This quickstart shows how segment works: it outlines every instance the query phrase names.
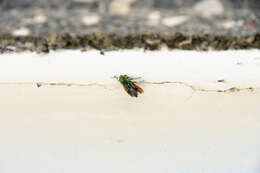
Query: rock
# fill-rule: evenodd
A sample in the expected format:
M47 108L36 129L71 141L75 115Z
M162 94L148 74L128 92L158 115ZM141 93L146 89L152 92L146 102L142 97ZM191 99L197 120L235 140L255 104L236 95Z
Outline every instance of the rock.
M100 21L100 17L97 15L93 15L91 16L84 16L82 20L83 23L87 26L98 24Z
M45 23L47 19L46 16L42 15L38 15L33 18L33 22L39 24Z
M24 27L23 27L21 28L20 28L16 30L15 30L11 33L15 36L28 36L30 34L30 30L28 28Z
M221 23L221 26L226 29L230 29L235 27L236 26L236 22L235 22L231 20L229 21L225 21Z
M226 29L231 29L237 27L239 27L243 25L243 21L235 21L231 20L228 20L221 22L220 25L221 26Z
M136 1L134 0L113 0L109 5L109 11L111 15L125 16L129 14L131 10L131 6L130 6L132 2Z
M189 17L187 16L172 16L174 17L169 17L165 18L162 20L162 24L167 26L170 27L174 27L182 24L188 21Z
M214 16L219 16L223 14L224 10L224 8L222 4L219 0L203 0L201 1L196 4L195 3L194 9L195 13L200 16L206 18L210 18Z
M156 26L160 23L161 15L159 11L153 11L155 12L151 12L148 16L148 25L152 26Z

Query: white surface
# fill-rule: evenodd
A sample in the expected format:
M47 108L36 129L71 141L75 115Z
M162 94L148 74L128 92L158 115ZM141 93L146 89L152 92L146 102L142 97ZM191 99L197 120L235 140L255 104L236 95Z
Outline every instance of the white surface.
M159 173L164 172L191 173L260 173L260 95L259 91L260 73L260 51L252 51L205 52L181 51L143 52L139 51L108 52L104 56L95 51L83 53L78 51L63 51L41 56L31 53L4 55L0 55L0 140L0 173L41 173L102 172L125 173L140 172ZM207 91L196 90L195 92L187 86L176 83L157 84L141 83L144 93L137 98L132 98L127 95L119 82L110 77L121 74L127 74L141 77L148 82L175 81L184 82ZM39 88L30 82L60 82L94 84L83 86L56 86L44 85ZM252 92L245 90L238 92L218 92L206 90L227 89L231 87L243 88L249 86L256 89ZM218 83L218 79L224 79L226 83Z
M47 55L39 55L35 53L9 54L0 55L0 83L7 82L53 82L84 83L82 84L95 83L108 84L115 83L114 75L125 74L140 77L146 81L155 82L171 81L172 82L184 82L200 88L209 89L226 89L232 87L244 88L247 87L260 87L260 82L259 78L260 74L260 50L242 51L203 52L191 51L170 51L146 52L140 51L128 51L106 52L105 56L101 55L96 51L83 52L79 51L65 51L53 52ZM226 80L226 83L218 83L217 80Z

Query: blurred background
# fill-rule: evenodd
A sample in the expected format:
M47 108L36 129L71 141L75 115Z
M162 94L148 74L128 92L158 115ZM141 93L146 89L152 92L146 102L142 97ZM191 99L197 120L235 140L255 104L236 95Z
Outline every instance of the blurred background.
M29 36L27 35L39 36L55 34L69 33L73 35L77 35L86 34L94 32L98 32L115 33L123 35L131 33L136 33L151 32L167 34L172 34L178 32L185 34L231 34L237 36L250 35L259 32L260 0L0 0L0 11L1 15L0 20L0 34L9 33L18 36Z

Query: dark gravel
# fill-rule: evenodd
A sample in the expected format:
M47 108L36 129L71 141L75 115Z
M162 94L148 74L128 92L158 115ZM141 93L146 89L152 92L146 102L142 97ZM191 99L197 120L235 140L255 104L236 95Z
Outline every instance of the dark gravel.
M217 50L240 49L253 49L255 48L260 49L260 33L255 35L240 37L236 37L229 35L213 36L215 35L205 35L201 36L195 35L185 35L178 33L172 35L156 34L130 34L125 36L121 36L116 34L92 33L92 34L77 36L73 36L69 34L53 35L46 37L35 37L31 36L19 37L15 37L11 35L4 35L0 36L0 53L18 52L25 51L34 51L38 53L47 53L51 50L66 49L78 49L85 51L92 49L99 50L102 55L104 52L113 50L126 49L142 48L145 50L158 50L162 48L162 47L166 47L171 50L173 49L196 50Z

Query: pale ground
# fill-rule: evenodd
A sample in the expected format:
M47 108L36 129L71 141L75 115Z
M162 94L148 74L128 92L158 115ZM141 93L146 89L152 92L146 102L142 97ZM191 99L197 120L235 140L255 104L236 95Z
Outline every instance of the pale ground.
M31 53L4 55L0 55L0 106L0 172L7 173L19 172L24 173L46 172L50 173L91 172L109 172L120 173L145 172L156 173L160 172L195 173L258 173L260 169L260 107L260 81L259 50L246 51L212 52L207 53L178 51L145 52L137 51L109 52L103 56L96 52L82 53L78 51L57 52L46 56L39 56ZM127 95L120 84L112 77L121 73L136 76L141 76L146 81L139 84L145 92L137 98L132 98ZM38 88L34 82L62 82L85 85L55 86L44 84ZM232 87L238 88L242 91L232 92L228 91ZM228 92L215 92L220 89ZM246 88L253 87L253 91ZM221 79L225 82L216 82Z

